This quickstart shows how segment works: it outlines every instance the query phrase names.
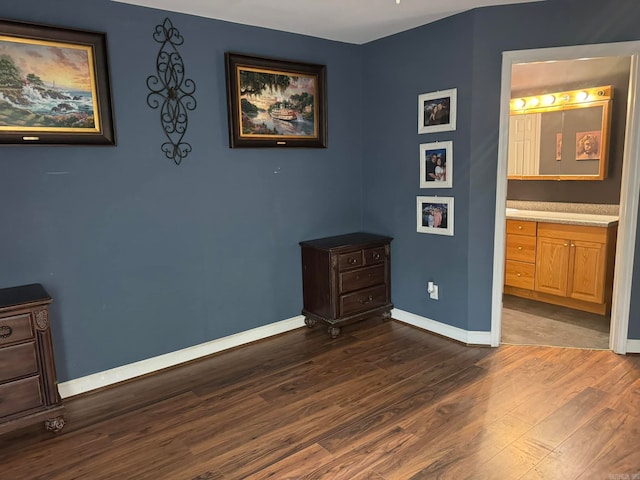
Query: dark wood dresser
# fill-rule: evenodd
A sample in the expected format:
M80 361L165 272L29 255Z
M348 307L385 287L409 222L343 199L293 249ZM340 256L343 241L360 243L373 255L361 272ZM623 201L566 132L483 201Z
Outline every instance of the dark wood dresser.
M48 305L53 300L39 283L17 287L0 289L0 434L31 424L43 421L46 429L57 432L64 427L64 408L58 391L50 330Z
M302 259L303 287L303 313L307 327L313 327L319 320L328 325L329 335L335 339L340 333L340 325L351 323L376 315L381 315L385 320L390 318L392 306L391 301L390 263L390 247L391 237L361 232L347 234L300 242Z

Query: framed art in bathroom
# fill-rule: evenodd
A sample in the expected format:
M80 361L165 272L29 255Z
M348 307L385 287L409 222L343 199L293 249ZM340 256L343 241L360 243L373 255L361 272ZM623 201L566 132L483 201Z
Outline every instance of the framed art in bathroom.
M40 145L55 144L94 144L115 145L115 136L107 55L106 34L5 20L0 20L0 144Z

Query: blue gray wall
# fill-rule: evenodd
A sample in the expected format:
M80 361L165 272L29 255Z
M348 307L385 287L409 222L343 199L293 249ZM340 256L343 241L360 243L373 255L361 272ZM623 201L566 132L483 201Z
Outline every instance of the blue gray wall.
M361 149L361 54L358 46L121 4L104 0L25 0L0 3L0 17L107 32L118 145L114 147L1 147L0 152L0 216L4 228L0 240L0 288L35 282L42 283L53 297L54 344L59 380L65 381L296 316L302 307L299 241L361 229L362 180ZM328 76L329 149L228 149L224 60L225 50L325 64ZM190 114L186 139L194 151L177 167L159 149L164 140L158 112L146 106L146 78L155 73L155 58L160 45L152 39L153 30L168 15L186 40L181 49L187 76L196 82L197 109Z
M503 51L640 39L640 4L635 0L613 0L605 3L594 0L551 0L543 2L479 9L371 43L364 47L364 99L385 98L383 109L364 104L369 124L376 125L375 130L366 130L363 137L365 194L364 228L384 231L395 237L392 275L395 305L404 310L471 331L490 331L496 178L502 55ZM455 132L418 135L415 123L417 95L454 87L458 89L458 126ZM453 140L454 173L452 189L419 189L418 144L438 140ZM455 196L455 238L415 233L415 198L419 195ZM629 332L630 338L640 338L640 286L633 289ZM429 301L424 288L428 280L436 280L441 289L439 302ZM634 277L640 270L640 253L636 247ZM393 72L394 80L379 72Z
M117 147L3 147L0 151L0 215L5 229L0 237L0 288L40 281L53 296L54 347L61 382L296 316L301 308L299 240L363 229L393 235L393 300L398 308L468 330L489 330L501 63L501 51L585 43L640 39L640 7L635 0L609 0L605 9L598 0L557 0L469 12L378 41L359 46L97 0L25 0L0 4L0 17L107 32L118 143ZM326 64L328 73L329 149L228 149L223 52L232 51ZM162 156L159 114L146 105L146 77L155 73L156 44L152 39L153 29L168 16L186 38L181 50L189 77L196 81L198 108L190 115L187 138L194 150L179 167ZM417 95L447 88L458 88L458 130L426 135L417 135ZM454 178L451 190L419 189L418 144L439 140L454 140ZM455 197L455 237L416 234L415 196L433 194ZM640 287L634 288L630 337L640 338ZM427 302L424 287L431 278L443 288L439 302ZM640 253L636 254L636 273L640 265Z

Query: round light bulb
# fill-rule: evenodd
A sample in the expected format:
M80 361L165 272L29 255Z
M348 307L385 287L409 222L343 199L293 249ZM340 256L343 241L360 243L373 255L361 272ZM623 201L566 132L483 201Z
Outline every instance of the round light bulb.
M517 109L521 109L524 108L525 104L525 102L523 99L520 99L516 100L515 104L514 104Z
M539 101L538 97L533 97L529 100L529 104L531 107L535 107L538 106L539 102Z
M550 105L554 103L555 101L555 96L551 95L546 95L543 99L544 104L546 105Z
M588 96L587 92L583 91L582 91L578 93L576 97L578 101L582 101L581 102L586 100Z

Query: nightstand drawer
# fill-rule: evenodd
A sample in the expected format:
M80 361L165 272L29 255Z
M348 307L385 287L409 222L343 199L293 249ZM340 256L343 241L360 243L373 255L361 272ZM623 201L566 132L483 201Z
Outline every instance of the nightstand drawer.
M386 257L385 251L385 247L374 248L368 249L364 251L364 259L366 265L370 265L383 262Z
M533 290L534 288L534 284L535 264L510 260L506 260L505 279L505 285Z
M386 285L381 285L379 286L341 296L340 301L340 311L342 316L348 315L375 308L384 305L389 302L386 296Z
M0 319L0 346L33 338L33 332L31 324L30 314L24 314Z
M340 292L345 293L365 288L384 283L385 275L384 265L377 265L379 266L370 267L344 273L340 273Z
M0 349L0 382L2 382L16 378L34 374L38 372L37 355L34 341L28 343L11 346Z
M43 404L42 395L40 389L40 376L35 376L24 379L0 385L0 417L2 417L39 407Z
M362 250L352 252L348 253L339 255L339 259L338 263L340 271L345 270L363 265L363 261Z

